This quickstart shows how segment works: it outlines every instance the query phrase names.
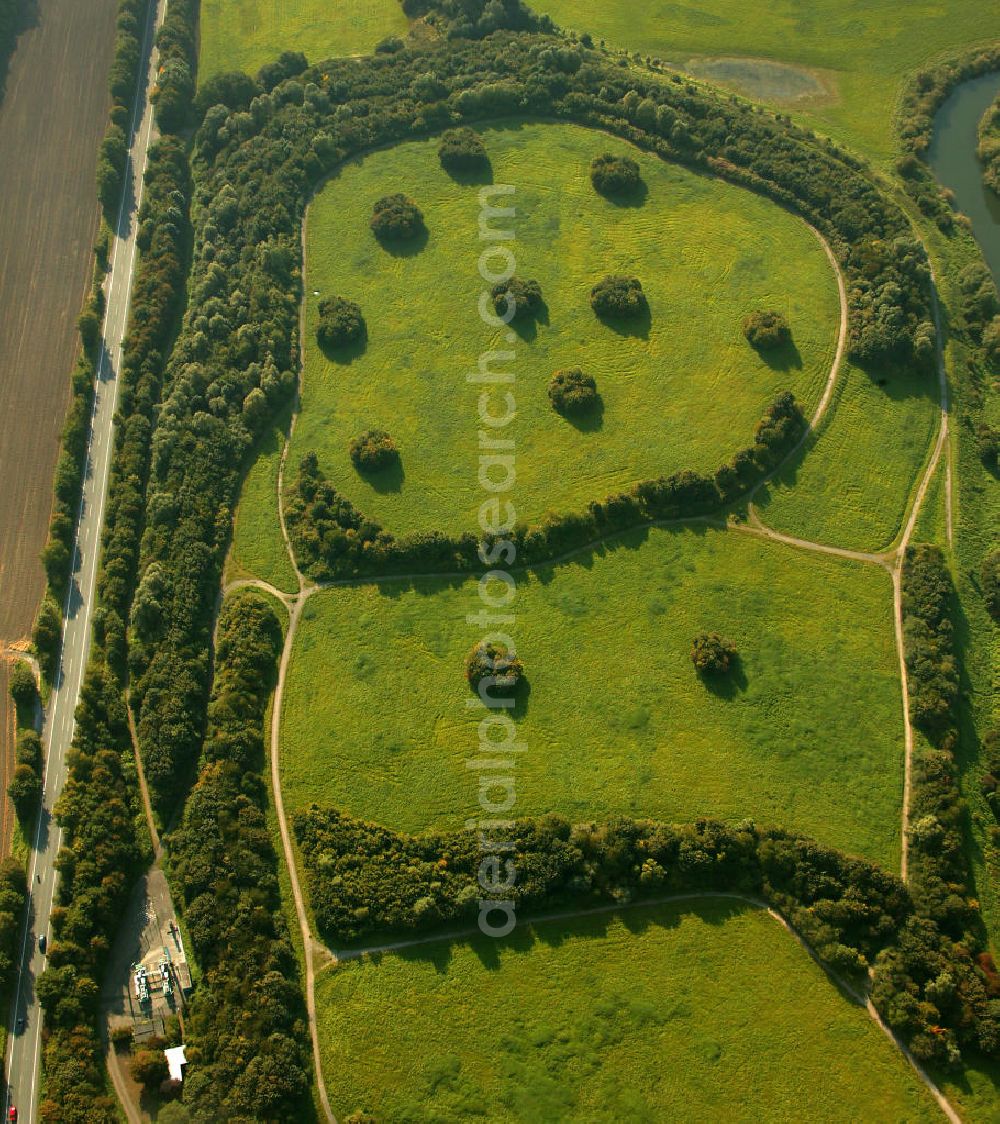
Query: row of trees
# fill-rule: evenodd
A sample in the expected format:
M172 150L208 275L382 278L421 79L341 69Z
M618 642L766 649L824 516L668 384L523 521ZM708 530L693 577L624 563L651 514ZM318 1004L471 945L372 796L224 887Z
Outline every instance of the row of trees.
M1000 195L1000 94L986 111L979 125L979 142L977 153L984 166L984 181L991 190Z
M151 100L155 108L157 123L162 133L178 133L189 124L196 81L198 0L170 0L161 26L157 34L156 45L159 55L159 66L155 86L151 92Z
M39 704L39 696L33 672L27 661L19 660L12 665L9 676L9 689L15 708L15 766L7 790L25 834L37 811L42 789L43 755L41 741L35 728Z
M265 819L268 798L263 776L265 757L264 721L283 641L281 626L271 606L252 591L241 591L227 601L219 617L215 675L198 777L185 806L182 824L169 838L174 890L179 891L186 925L203 975L187 1012L188 1063L183 1098L193 1120L290 1120L303 1118L310 1085L308 1038L297 962L282 912L276 856Z
M792 395L786 391L770 406L756 426L753 444L740 451L711 478L688 470L640 482L630 490L590 504L583 513L546 514L539 525L518 524L507 538L515 545L518 564L531 565L545 562L606 536L647 523L701 515L737 498L770 471L800 439L806 425ZM313 452L304 456L284 498L285 523L300 565L314 580L323 581L339 578L395 572L472 571L481 565L482 554L490 545L471 533L453 536L436 531L414 533L398 538L362 513L327 480ZM575 385L571 371L563 374L557 397ZM585 374L579 390L589 399L591 390Z

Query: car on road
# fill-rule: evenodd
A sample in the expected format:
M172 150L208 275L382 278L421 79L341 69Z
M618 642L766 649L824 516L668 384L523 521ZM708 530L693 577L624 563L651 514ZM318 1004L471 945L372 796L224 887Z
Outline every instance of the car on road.
M45 934L41 934L38 939L38 946L39 950L43 955L46 951L47 947L47 938Z
M8 1112L8 1121L12 1124L16 1124L18 1118L18 1114L16 1106L11 1105Z
M24 1016L21 1016L17 1018L15 1026L16 1033L20 1034L24 1031L26 1024L26 1020Z

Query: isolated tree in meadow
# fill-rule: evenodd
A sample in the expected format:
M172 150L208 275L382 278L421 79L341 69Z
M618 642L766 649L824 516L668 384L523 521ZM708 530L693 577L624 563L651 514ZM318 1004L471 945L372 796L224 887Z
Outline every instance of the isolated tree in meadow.
M468 126L444 132L439 150L439 158L443 167L451 173L469 173L485 171L489 166L489 159L484 143L479 135Z
M320 346L326 349L341 348L365 339L367 332L366 324L359 306L355 303L340 296L336 295L322 299L319 304L319 323L317 329L317 338Z
M791 340L791 332L786 318L778 311L756 310L745 317L742 322L743 333L750 345L759 350L769 350L787 343Z
M584 373L579 367L555 371L550 382L548 391L554 410L568 416L577 416L588 412L596 406L599 398L594 376Z
M398 449L392 437L385 431L378 429L372 429L361 434L352 439L349 445L350 458L357 469L367 471L375 471L386 467L398 460Z
M514 692L524 677L524 669L522 661L515 655L511 655L507 646L491 641L480 641L471 648L466 657L465 664L466 679L474 690L478 690L484 679L496 677L492 687L496 695L508 695Z
M378 239L385 242L400 242L411 241L424 231L425 227L422 213L414 201L402 193L395 193L383 197L376 202L370 224L372 230Z
M708 675L723 674L729 671L737 655L736 644L717 633L699 633L692 641L691 656L692 662L699 673Z
M511 300L514 304L513 320L524 319L536 313L542 305L542 291L539 283L532 279L523 280L515 276L492 287L491 294L496 312L502 316L506 316Z
M632 158L605 153L595 158L592 162L590 172L591 181L594 187L600 194L611 197L635 194L641 183L638 164Z
M638 278L615 275L607 275L591 289L590 303L597 316L623 319L633 319L641 315L647 308L647 302Z

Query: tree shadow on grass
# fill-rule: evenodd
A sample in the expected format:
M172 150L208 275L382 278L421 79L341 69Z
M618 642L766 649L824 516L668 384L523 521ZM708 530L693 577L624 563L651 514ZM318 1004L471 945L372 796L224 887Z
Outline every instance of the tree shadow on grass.
M402 490L403 483L405 479L405 472L401 458L397 454L390 463L383 468L372 470L357 470L359 476L379 494L398 493Z
M423 226L412 238L404 239L374 236L380 247L392 256L398 258L408 258L416 256L425 248L429 240L429 231Z
M729 700L746 691L748 685L748 681L741 657L737 654L731 658L729 671L721 674L701 674L699 677L707 690L717 697Z
M510 322L507 330L513 330L522 341L531 342L537 337L539 324L547 327L550 323L550 316L547 304L542 300L537 308L533 313L520 316Z
M594 313L601 323L623 337L634 337L648 340L651 326L651 312L647 301L644 301L641 309L634 317L619 317Z
M366 352L368 340L366 335L350 344L332 347L317 343L321 352L328 361L341 365L349 365Z
M603 399L599 392L586 412L579 414L561 414L558 415L580 432L587 433L600 431L603 427L604 419L604 404Z
M641 178L633 189L619 192L595 190L604 199L618 207L627 208L637 208L644 205L649 193L648 185Z
M444 168L447 175L457 184L468 186L488 185L494 183L494 177L492 165L488 157L480 166L464 170Z
M801 369L803 365L802 357L793 339L790 339L776 348L754 348L756 352L769 368L776 371L786 371L794 369Z

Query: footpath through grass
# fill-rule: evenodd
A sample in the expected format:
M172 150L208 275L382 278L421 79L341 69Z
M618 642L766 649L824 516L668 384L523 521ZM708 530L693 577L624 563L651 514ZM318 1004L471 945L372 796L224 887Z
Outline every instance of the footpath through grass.
M371 53L377 43L388 36L405 36L409 25L398 0L201 0L199 73L202 80L224 71L242 70L253 75L264 64L275 60L284 50L302 51L310 62L319 62L328 58Z
M629 910L621 913L520 927L504 942L481 937L458 943L437 943L368 961L349 961L318 976L317 1003L324 1071L334 1112L340 1119L359 1108L393 1122L508 1121L761 1121L888 1122L936 1120L938 1111L907 1064L861 1009L844 1000L796 941L763 912L733 902L707 900Z
M481 292L478 184L458 184L439 166L437 139L406 143L350 163L328 183L309 210L306 291L306 361L302 410L290 453L293 464L311 450L334 485L362 511L393 531L436 530L478 533L478 403L482 387L465 381L484 351L510 348L517 414L502 436L516 441L517 516L535 522L547 511L576 510L645 478L687 468L711 472L747 443L763 410L782 390L792 390L807 411L816 404L827 377L840 321L836 279L820 243L799 219L748 191L688 172L595 131L571 125L510 124L483 132L496 184L514 185L514 195L494 197L493 203L515 206L513 249L519 277L539 280L548 310L512 342L480 321L477 305ZM424 212L429 238L417 251L393 254L380 246L367 227L375 200L397 190L411 195ZM370 337L363 354L329 359L320 351L315 337L320 299L337 294L361 304ZM591 287L609 272L639 276L649 301L651 321L623 331L598 321L588 303ZM628 152L639 162L648 191L640 205L620 206L597 195L588 179L591 158L605 151ZM553 370L577 365L596 378L604 410L579 426L554 413L546 391ZM779 308L792 325L795 347L776 366L766 363L742 338L741 319L755 308ZM372 427L389 431L399 447L402 467L362 477L347 456L350 438ZM505 409L500 397L490 411Z
M775 102L815 128L851 145L878 162L888 163L896 150L894 118L900 88L911 72L930 63L935 56L1000 37L1000 6L973 0L918 0L903 4L896 0L734 0L701 0L696 4L661 2L637 4L630 0L533 0L534 11L550 15L560 26L591 33L596 40L695 69L709 81L737 81L750 97ZM800 75L797 82L778 68L766 68L759 76L726 61L704 63L721 57L776 59L820 73ZM786 100L802 92L805 98Z
M615 540L599 554L519 577L512 630L529 681L514 713L527 750L518 762L516 815L558 812L575 821L624 814L681 822L701 816L779 824L894 868L898 862L903 759L901 700L893 638L890 577L879 568L807 553L732 532L654 529ZM463 656L484 631L465 619L482 608L475 581L423 581L335 588L311 597L303 613L287 683L281 753L283 794L289 813L314 801L407 831L460 826L478 808L478 781L465 762L477 754L479 711L469 708ZM736 641L741 657L738 672L714 685L700 681L689 659L691 640L700 630L718 631Z

